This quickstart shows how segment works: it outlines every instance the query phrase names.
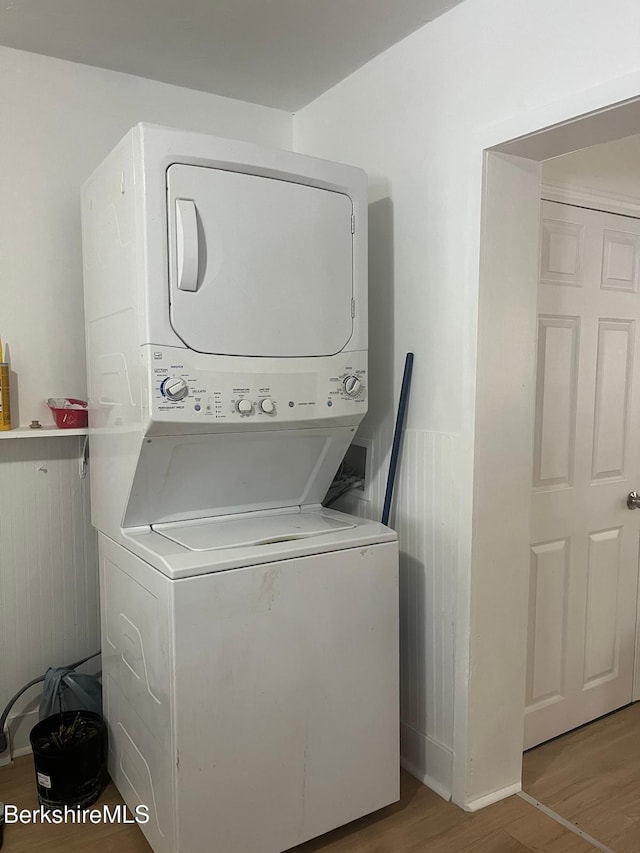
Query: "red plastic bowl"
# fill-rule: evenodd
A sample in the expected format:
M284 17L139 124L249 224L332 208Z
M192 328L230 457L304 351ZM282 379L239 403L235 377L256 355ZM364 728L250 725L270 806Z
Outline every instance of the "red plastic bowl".
M48 402L47 404L51 410L57 427L61 429L74 429L87 428L88 424L88 419L87 402L74 398L66 398L66 402L84 407L80 409L76 408L69 408L57 407Z

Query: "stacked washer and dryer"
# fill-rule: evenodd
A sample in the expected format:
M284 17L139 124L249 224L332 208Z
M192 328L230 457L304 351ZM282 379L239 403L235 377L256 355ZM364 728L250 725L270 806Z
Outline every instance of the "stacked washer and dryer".
M99 532L104 706L110 737L109 772L130 809L147 805L151 820L141 827L155 852L278 853L398 799L398 561L396 534L382 525L321 507L323 497L367 408L367 216L365 175L359 169L244 143L141 124L128 133L82 188L86 331L89 378L92 522Z

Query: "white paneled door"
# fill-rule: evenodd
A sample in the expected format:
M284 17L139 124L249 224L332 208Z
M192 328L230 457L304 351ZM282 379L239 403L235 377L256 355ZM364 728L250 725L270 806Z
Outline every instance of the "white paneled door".
M525 749L631 702L633 690L640 512L627 509L627 493L640 489L640 292L640 220L546 201L542 205L538 315L537 385L532 500L532 530L525 730Z

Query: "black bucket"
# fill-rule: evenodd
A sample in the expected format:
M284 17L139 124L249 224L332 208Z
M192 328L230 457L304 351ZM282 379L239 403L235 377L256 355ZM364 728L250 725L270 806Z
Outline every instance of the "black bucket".
M43 806L49 808L73 807L86 808L96 801L107 782L107 755L108 739L106 723L100 715L89 711L66 711L46 718L35 725L29 734L33 753L39 802ZM71 726L75 723L82 726L82 740L77 743L57 745L51 737L59 732L61 726Z

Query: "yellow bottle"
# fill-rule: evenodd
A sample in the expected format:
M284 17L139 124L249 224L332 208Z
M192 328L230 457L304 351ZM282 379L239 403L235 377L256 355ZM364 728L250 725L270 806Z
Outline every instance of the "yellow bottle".
M1 340L0 342L0 430L11 430L11 424L10 393L9 372L9 365L3 358L3 350Z

